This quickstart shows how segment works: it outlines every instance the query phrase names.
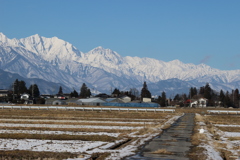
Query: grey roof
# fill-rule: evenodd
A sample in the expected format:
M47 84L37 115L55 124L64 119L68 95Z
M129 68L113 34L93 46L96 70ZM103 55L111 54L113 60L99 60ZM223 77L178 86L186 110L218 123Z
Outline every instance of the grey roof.
M105 101L99 98L89 98L87 99L81 99L77 100L80 101L84 103L94 103L92 102L97 103L104 103Z

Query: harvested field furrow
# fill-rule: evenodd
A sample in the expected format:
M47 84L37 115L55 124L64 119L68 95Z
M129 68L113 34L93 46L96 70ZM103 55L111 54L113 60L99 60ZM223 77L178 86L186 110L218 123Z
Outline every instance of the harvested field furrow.
M134 153L137 148L160 133L165 123L171 124L183 114L168 113L140 112L121 112L117 111L113 112L108 112L94 111L81 111L47 110L17 110L5 109L0 111L0 150L7 151L9 155L4 155L4 158L13 157L17 159L18 153L19 155L30 152L26 158L27 159L34 159L35 154L48 152L49 153L61 153L61 155L69 155L78 154L76 158L82 158L86 159L91 158L99 158L99 155L105 154L105 159L115 159L119 159ZM54 158L57 156L47 157L50 158Z
M63 131L50 131L34 130L0 130L0 134L21 134L19 133L24 134L40 134L57 135L65 135L63 134L68 135L105 135L113 137L117 137L121 134L119 133L115 133L99 132L79 132Z
M120 130L122 129L124 130L128 130L131 129L129 130L140 129L144 127L137 127L121 126L102 126L88 125L84 126L86 125L62 125L46 124L19 124L7 123L3 124L5 123L0 123L0 126L3 127L34 127L51 128L92 128L109 129L116 129Z
M42 124L57 125L80 125L87 126L85 125L94 126L123 126L136 127L140 127L145 125L152 126L154 125L152 124L133 124L111 123L90 123L92 122L84 123L86 122L81 123L75 122L77 123L57 122L58 121L54 122L41 122L33 121L35 122L27 121L20 121L16 123L21 124ZM14 122L12 121L2 122L1 120L0 124L10 124Z
M129 122L125 121L126 122L122 121L101 121L85 120L54 120L44 119L46 120L40 119L0 119L0 123L5 123L16 122L20 123L18 122L36 122L41 123L43 122L52 123L50 122L57 123L55 122L60 123L106 123L111 124L111 123L124 125L129 124L153 124L158 123L163 121L162 119L160 122L160 120L153 122L131 122L133 121Z
M63 131L80 132L100 132L117 133L130 133L134 130L129 129L123 130L125 129L120 130L116 129L107 129L91 128L52 128L36 127L38 128L34 127L0 127L1 130L31 130L48 131Z
M99 118L87 117L89 118L83 117L78 117L70 118L72 117L67 118L63 118L47 117L41 117L23 116L10 116L12 117L6 116L0 115L0 116L2 119L3 120L13 120L17 119L26 120L47 120L47 121L51 120L56 121L54 120L61 121L97 121L101 120L103 122L108 121L106 122L110 121L114 123L115 122L120 122L118 121L124 122L137 123L141 122L140 123L148 122L150 123L154 123L156 122L166 120L164 119L158 119L160 118L152 119L140 119L122 118ZM164 117L164 115L160 116L163 117Z
M100 118L113 118L132 119L159 119L160 117L164 117L167 115L174 115L174 113L168 113L140 112L117 112L119 111L113 112L104 112L104 114L98 114L102 112L98 111L75 111L55 110L19 110L11 109L8 109L4 110L0 110L1 114L0 117L3 118L10 117L8 118L15 117L26 117L24 116L35 118L33 117L55 119L55 118L62 119L66 119L64 118L71 119L77 119L80 117L85 119Z
M1 133L0 136L0 138L5 139L3 138L10 139L38 139L42 140L46 139L51 140L73 140L90 141L98 141L111 142L117 139L115 138L117 137L111 137L107 135L70 135L64 134L60 135L44 134L32 134L18 133L14 134L8 133Z

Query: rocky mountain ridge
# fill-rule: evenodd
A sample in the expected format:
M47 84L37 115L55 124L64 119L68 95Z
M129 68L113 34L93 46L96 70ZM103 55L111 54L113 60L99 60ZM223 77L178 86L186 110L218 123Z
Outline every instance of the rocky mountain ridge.
M166 62L150 58L130 57L131 56L123 57L116 52L102 47L97 47L86 53L80 51L70 43L56 37L50 38L43 37L37 34L26 38L18 39L9 39L2 33L0 33L0 68L7 72L16 73L26 78L35 78L42 79L49 82L58 83L65 85L70 89L76 88L77 92L83 83L86 83L89 88L94 91L110 93L111 88L118 88L121 90L128 90L131 88L136 88L141 89L144 80L151 86L155 86L152 89L154 93L152 94L159 94L163 91L170 91L174 89L165 84L168 88L159 85L161 81L167 82L171 83L173 79L193 85L197 87L198 86L208 82L213 87L218 90L221 89L227 90L239 87L240 77L240 70L224 71L212 68L204 64L197 65L191 64L185 64L178 60ZM156 88L160 88L157 92Z

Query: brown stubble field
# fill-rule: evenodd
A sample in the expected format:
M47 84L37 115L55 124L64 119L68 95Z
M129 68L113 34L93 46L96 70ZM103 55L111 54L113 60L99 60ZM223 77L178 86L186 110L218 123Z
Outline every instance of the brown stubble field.
M144 137L152 137L148 135L160 134L162 128L166 127L165 122L176 115L180 115L180 113L135 112L103 111L76 111L54 110L25 110L3 109L0 112L0 130L4 132L0 132L0 139L5 143L1 148L0 157L5 158L12 157L18 159L27 159L30 155L30 159L43 158L63 159L73 157L105 157L111 155L113 151L121 155L121 151L129 144L133 143L136 145L142 145ZM48 150L43 150L39 151L26 149L21 150L21 149L7 146L8 142L4 142L6 140L16 140L20 141L25 139L38 141L50 140L49 144L56 140L59 141L68 141L74 140L88 143L89 142L97 143L99 142L102 144L97 146L83 150L72 150L63 152L59 152ZM48 132L62 132L58 135L52 134L48 134ZM109 146L105 149L100 148L105 146ZM118 148L113 147L117 144ZM75 135L83 133L83 135ZM82 146L87 147L83 143ZM52 125L55 127L48 127ZM88 133L92 133L89 136ZM18 125L20 126L13 126ZM116 149L109 149L114 148Z

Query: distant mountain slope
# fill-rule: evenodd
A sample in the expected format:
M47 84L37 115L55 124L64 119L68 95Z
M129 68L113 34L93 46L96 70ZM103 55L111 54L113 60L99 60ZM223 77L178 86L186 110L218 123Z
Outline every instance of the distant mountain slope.
M0 68L11 73L17 73L26 78L37 78L51 82L65 84L69 89L76 88L78 91L83 83L86 83L89 88L96 91L109 93L112 88L118 88L122 90L128 90L131 88L136 88L141 89L144 80L145 81L155 87L152 88L152 92L159 93L156 89L170 91L177 89L172 80L173 79L196 86L199 86L208 82L216 89L223 89L225 90L239 87L240 77L240 70L224 71L212 68L204 64L197 65L191 64L185 64L177 60L166 62L150 58L128 57L122 57L116 52L109 49L98 47L86 53L81 52L71 44L55 37L51 38L42 37L37 34L26 38L18 39L9 39L2 33L0 33ZM168 83L162 83L168 81Z
M73 90L71 90L67 87L65 85L51 82L48 82L44 80L36 78L25 78L19 75L19 74L7 72L0 69L0 89L7 89L11 90L12 88L13 83L16 79L21 80L22 80L26 83L26 87L29 88L29 86L33 84L37 84L39 88L40 92L40 94L49 93L58 93L60 85L63 89L64 93L69 93Z

